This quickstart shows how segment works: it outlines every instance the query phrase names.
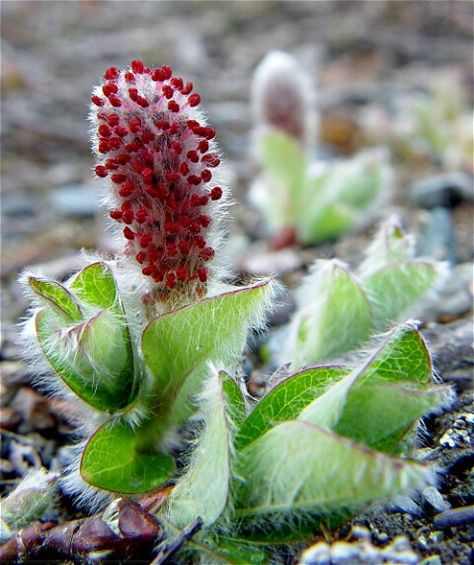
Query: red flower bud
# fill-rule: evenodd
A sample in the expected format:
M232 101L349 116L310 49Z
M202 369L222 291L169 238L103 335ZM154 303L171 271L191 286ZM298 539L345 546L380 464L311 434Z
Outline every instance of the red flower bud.
M214 174L208 169L218 166L220 162L213 139L216 133L208 126L199 110L194 109L201 101L200 95L192 92L193 84L173 76L172 69L165 65L156 69L148 69L140 60L133 60L130 69L122 71L113 66L106 70L103 84L95 88L92 98L91 115L96 127L97 135L94 139L94 148L97 158L96 175L103 178L109 175L111 181L106 201L111 203L110 218L121 225L126 244L126 256L134 259L142 274L150 277L163 296L171 292L189 295L190 291L201 294L209 278L209 264L216 251L208 242L211 231L217 224L216 215L221 205L222 187L209 184Z

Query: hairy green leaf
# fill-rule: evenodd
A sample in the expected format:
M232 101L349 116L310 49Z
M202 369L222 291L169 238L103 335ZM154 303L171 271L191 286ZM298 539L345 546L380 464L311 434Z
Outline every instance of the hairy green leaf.
M145 329L142 335L142 350L144 359L152 374L162 403L169 403L171 398L175 397L191 373L199 376L194 384L194 393L206 371L199 370L209 361L231 362L244 346L248 328L261 322L263 311L272 292L271 282L267 280L210 298L198 302L166 313L150 323Z
M89 265L79 272L71 284L71 289L80 300L90 305L103 309L112 309L116 308L120 311L122 310L118 305L118 294L114 278L108 266L101 262L97 262Z
M355 158L334 164L327 182L328 190L332 195L333 201L343 203L353 209L364 209L374 201L380 191L389 183L391 171L388 161L388 152L376 148L361 152Z
M108 491L125 494L136 494L154 490L164 483L171 475L174 469L173 458L166 454L154 452L140 452L137 445L138 433L133 427L126 423L119 423L110 420L100 428L88 441L81 460L80 471L84 480L94 486Z
M268 392L258 403L243 423L235 439L236 449L242 449L257 439L272 427L283 421L296 418L301 411L316 398L324 392L328 385L341 379L349 371L338 367L326 367L322 366L308 369L287 377Z
M389 381L403 381L424 384L430 383L432 374L432 362L427 346L421 335L412 324L406 323L394 329L381 343L375 355L372 356L363 376L364 380L370 379L375 382L376 380Z
M405 312L430 291L438 280L440 272L436 263L428 261L414 260L389 265L363 279L363 286L367 293L371 304L374 331L383 330L390 323L398 320L405 315Z
M435 408L450 397L449 387L434 387L430 389L424 386L416 388L394 383L384 384L369 384L355 386L350 392L341 415L334 429L338 434L350 438L378 451L393 454L399 454L401 442L419 418Z
M440 403L448 394L448 389L442 388L429 390L427 386L431 376L431 365L424 342L416 330L408 324L397 329L387 336L374 353L358 367L334 385L330 387L300 413L298 419L336 431L342 435L352 438L367 446L388 452L397 449L397 445L419 417Z
M293 366L316 363L335 356L356 346L368 338L371 325L370 308L365 294L358 283L343 265L336 260L318 262L314 271L306 280L299 299L301 306L290 330L290 350L285 354L293 356Z
M269 562L270 558L269 554L264 547L260 547L245 542L245 540L236 540L232 538L224 536L220 536L214 540L209 537L201 542L197 542L194 538L187 546L201 556L201 563L208 565L264 565Z
M236 462L238 475L240 479L235 500L235 519L242 519L248 532L253 530L258 535L268 535L282 526L285 522L292 521L295 535L298 531L298 518L313 515L315 526L320 518L343 511L356 512L373 501L391 496L405 488L420 486L427 479L428 471L421 465L406 461L396 460L378 453L329 431L303 421L288 421L273 428L238 454Z
M55 312L65 317L64 322L68 323L82 321L82 315L81 309L74 297L63 285L55 281L29 276L27 280L28 285L34 292L38 296L49 306L53 308Z
M215 372L205 383L200 402L200 407L205 423L205 427L197 443L194 454L187 471L177 483L168 500L168 518L176 526L183 527L192 521L197 515L201 517L205 526L210 526L217 520L222 513L228 500L231 477L231 466L233 426L228 410L229 401L223 387L223 379L228 377L223 373ZM236 392L227 381L227 389L232 391L234 402Z
M35 320L38 340L42 350L49 362L64 382L68 386L84 401L98 410L109 412L114 412L127 406L133 399L133 359L129 335L121 319L103 309L91 319L67 328L63 328L63 317L56 314L51 310L40 310L36 315Z

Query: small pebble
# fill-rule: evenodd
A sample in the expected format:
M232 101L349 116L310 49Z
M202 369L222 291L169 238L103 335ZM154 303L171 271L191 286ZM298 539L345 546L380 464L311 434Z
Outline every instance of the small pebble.
M457 257L453 222L450 213L446 208L440 207L436 207L431 211L426 213L427 217L423 225L420 236L419 247L419 252L420 256L427 257L440 261L447 261L451 264L455 264Z
M368 528L361 526L353 526L351 533L351 537L356 540L365 540L370 541L371 537L371 534ZM388 535L387 538L388 540Z
M446 510L450 509L450 504L444 500L440 492L433 486L428 486L423 490L422 495L422 508L426 514L437 514Z
M433 523L435 528L444 529L451 527L463 526L474 523L474 505L470 506L447 510L435 516Z
M394 513L398 512L410 514L411 516L418 517L422 517L423 513L419 505L414 502L409 496L405 495L400 495L394 499L388 508L390 512Z
M300 565L330 565L331 562L330 547L327 543L323 542L318 542L310 547L304 551L299 562Z
M464 201L468 201L472 202L474 199L472 177L465 173L458 172L441 175L421 180L413 184L411 188L411 198L414 203L420 206L428 209L440 206L452 208Z
M359 557L359 552L357 546L346 542L338 541L333 544L331 548L331 561L335 563L349 563L358 557Z

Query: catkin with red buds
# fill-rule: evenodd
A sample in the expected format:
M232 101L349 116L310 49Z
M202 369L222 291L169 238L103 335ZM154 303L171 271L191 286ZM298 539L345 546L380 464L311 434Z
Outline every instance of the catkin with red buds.
M90 115L94 126L93 149L97 156L96 175L111 180L105 201L111 206L110 217L121 225L126 242L125 252L140 266L142 274L153 279L155 288L161 296L199 294L204 293L209 274L209 262L215 254L214 244L219 210L222 205L223 190L215 180L215 169L221 163L214 140L215 131L207 125L201 112L196 108L200 102L200 95L193 91L193 84L173 75L172 69L168 65L152 69L135 59L127 71L111 67L105 72L103 84L94 88Z

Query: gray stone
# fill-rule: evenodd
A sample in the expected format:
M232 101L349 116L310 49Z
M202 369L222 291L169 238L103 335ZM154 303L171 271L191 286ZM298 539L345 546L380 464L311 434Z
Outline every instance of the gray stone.
M451 207L463 201L474 202L473 181L472 176L461 172L440 175L421 180L414 183L411 188L411 199L417 205L429 209L440 206L447 207Z
M457 256L454 229L454 227L450 212L446 208L440 207L436 207L431 211L426 213L427 216L421 231L419 245L419 254L424 257L428 257L442 261L447 261L452 264L456 263Z
M440 492L433 486L428 486L423 490L422 495L422 508L426 514L437 514L446 510L450 509L450 504L444 500Z
M435 516L433 523L435 528L444 529L451 527L460 527L474 523L474 505L449 510L447 510Z
M405 513L409 514L415 517L422 517L423 513L419 505L414 502L409 496L405 495L400 495L395 498L388 508L390 512L394 513L398 512Z

